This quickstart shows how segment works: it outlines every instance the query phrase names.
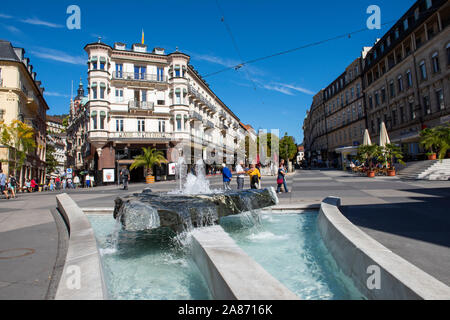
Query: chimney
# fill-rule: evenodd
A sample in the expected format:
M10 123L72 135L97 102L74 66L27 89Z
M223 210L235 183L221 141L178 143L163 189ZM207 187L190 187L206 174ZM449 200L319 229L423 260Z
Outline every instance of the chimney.
M132 47L132 51L136 52L140 52L145 53L147 52L147 45L139 44L133 44Z
M163 55L165 54L165 49L163 48L154 48L153 51L154 54Z
M114 45L114 49L119 50L126 50L126 44L118 42L117 41Z

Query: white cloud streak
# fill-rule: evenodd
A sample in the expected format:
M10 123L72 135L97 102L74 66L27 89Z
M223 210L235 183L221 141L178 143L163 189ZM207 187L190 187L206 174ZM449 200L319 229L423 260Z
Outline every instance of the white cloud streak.
M44 95L54 97L58 97L69 98L69 95L63 94L56 92L49 92L45 91L44 94Z
M7 25L9 26L5 26L6 29L12 33L17 34L21 34L22 32L21 30L11 25Z
M14 18L12 16L0 13L0 18L9 19Z
M76 65L86 65L87 61L85 57L81 56L73 56L61 51L48 48L36 48L36 50L31 50L30 52L37 57L44 59Z
M44 21L37 18L30 18L26 19L21 19L20 21L27 24L35 25L44 26L52 28L64 28L64 26L59 24L57 24L50 22Z

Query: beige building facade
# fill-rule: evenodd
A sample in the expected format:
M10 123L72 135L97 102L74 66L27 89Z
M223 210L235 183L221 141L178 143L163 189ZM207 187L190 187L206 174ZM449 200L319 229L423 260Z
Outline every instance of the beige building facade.
M46 124L46 113L49 108L43 96L44 89L41 85L41 82L36 80L36 73L34 71L29 59L25 57L25 50L21 48L17 48L7 41L0 40L0 121L10 124L14 120L19 120L25 123L34 129L36 146L35 151L27 155L24 165L14 173L10 162L4 162L0 165L5 174L15 174L20 185L23 185L26 179L35 179L37 183L44 184L45 182ZM12 161L11 150L4 146L0 146L0 159Z

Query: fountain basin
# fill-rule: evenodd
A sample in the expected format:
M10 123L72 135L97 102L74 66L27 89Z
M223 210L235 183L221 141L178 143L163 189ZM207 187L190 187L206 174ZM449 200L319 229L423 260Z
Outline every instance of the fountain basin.
M278 199L273 188L258 190L232 191L218 194L187 195L169 194L156 194L145 192L126 197L115 199L114 219L120 221L124 229L128 231L140 231L153 230L161 228L168 228L177 233L189 230L193 227L211 226L218 223L220 218L231 215L235 215L252 210L265 208L278 204Z

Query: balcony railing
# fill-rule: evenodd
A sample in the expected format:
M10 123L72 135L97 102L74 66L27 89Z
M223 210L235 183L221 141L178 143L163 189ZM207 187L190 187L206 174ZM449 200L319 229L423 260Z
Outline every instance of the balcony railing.
M218 112L217 111L217 108L210 102L199 93L193 86L189 85L189 93L190 93L196 97L214 113Z
M110 132L109 135L109 139L160 139L164 140L171 139L172 137L172 133L149 132L148 132Z
M154 110L154 103L152 102L143 101L131 100L128 104L129 109L140 110Z
M203 119L202 115L201 115L197 112L194 111L190 112L190 118L194 120L201 121L203 121Z
M165 83L168 81L166 76L157 75L157 74L136 73L124 72L116 71L114 72L113 73L113 79L116 80L127 80L131 81L152 82L158 82Z

